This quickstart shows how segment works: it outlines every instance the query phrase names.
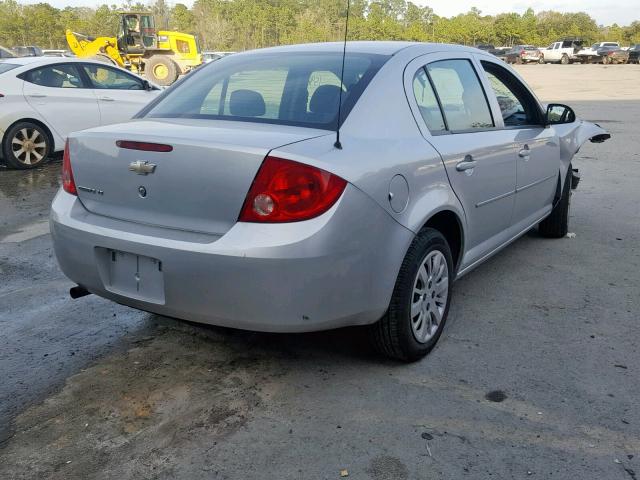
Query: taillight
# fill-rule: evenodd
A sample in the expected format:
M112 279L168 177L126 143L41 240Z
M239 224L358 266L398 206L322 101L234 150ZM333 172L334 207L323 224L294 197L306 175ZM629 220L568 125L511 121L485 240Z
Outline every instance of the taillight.
M347 183L344 179L318 168L289 160L268 156L264 161L259 170L246 198L239 217L239 221L272 223L293 222L307 220L320 215L328 210L338 200L345 188Z
M64 150L62 168L62 185L64 190L68 193L73 195L77 195L77 191L72 170L70 158L69 147L69 140L67 139Z

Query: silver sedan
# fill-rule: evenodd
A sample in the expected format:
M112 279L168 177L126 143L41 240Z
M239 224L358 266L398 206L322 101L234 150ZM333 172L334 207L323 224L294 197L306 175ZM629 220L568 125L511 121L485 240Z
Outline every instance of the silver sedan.
M432 349L445 327L454 281L537 224L544 236L561 237L567 233L570 194L579 178L570 161L585 140L604 141L609 135L596 125L579 120L567 105L542 105L516 72L493 56L476 49L449 45L390 42L349 42L342 72L342 44L332 43L281 47L231 55L204 67L172 86L129 122L70 135L63 160L63 187L52 204L51 227L56 255L63 272L76 283L73 296L92 293L145 311L222 326L273 332L299 332L366 324L374 343L384 354L407 361L419 359Z

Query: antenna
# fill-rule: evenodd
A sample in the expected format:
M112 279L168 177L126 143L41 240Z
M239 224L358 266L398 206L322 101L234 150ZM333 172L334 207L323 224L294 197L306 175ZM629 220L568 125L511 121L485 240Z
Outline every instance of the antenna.
M338 149L342 149L342 145L340 141L341 108L342 102L342 96L344 84L344 71L346 51L346 47L348 32L348 26L350 7L350 0L347 0L346 18L345 25L345 32L343 46L342 65L341 69L340 84L339 100L338 109L338 121L336 131L336 140L333 146Z

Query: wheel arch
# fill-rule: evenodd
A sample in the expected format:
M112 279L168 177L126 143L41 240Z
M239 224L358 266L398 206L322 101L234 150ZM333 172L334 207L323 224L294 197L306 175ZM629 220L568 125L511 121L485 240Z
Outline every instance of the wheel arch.
M439 231L446 239L451 251L456 273L463 256L464 248L465 234L462 220L459 214L452 209L448 208L444 208L432 213L424 222L420 230L421 231L427 228L433 228Z

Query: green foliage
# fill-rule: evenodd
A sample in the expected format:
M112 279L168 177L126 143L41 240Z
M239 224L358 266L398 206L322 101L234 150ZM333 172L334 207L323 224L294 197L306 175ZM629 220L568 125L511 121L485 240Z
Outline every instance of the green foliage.
M96 9L81 7L55 8L46 3L23 5L13 0L0 0L0 45L36 45L46 48L66 48L64 34L66 28L92 36L115 35L118 29L118 10L150 11L155 15L157 29L169 29L195 34L203 48L219 50L241 50L283 44L341 40L344 34L346 0L196 0L192 8L180 3L172 7L166 0L156 0L148 6L137 0L125 0L120 7L105 4ZM568 36L581 37L587 42L615 40L625 43L640 43L640 20L626 27L614 25L599 28L594 19L584 12L566 13L547 11L536 13L530 8L523 14L505 13L494 16L483 15L477 8L451 18L438 17L429 6L422 7L408 0L351 0L349 39L354 40L404 40L468 44L491 43L497 45L532 44L542 46Z

